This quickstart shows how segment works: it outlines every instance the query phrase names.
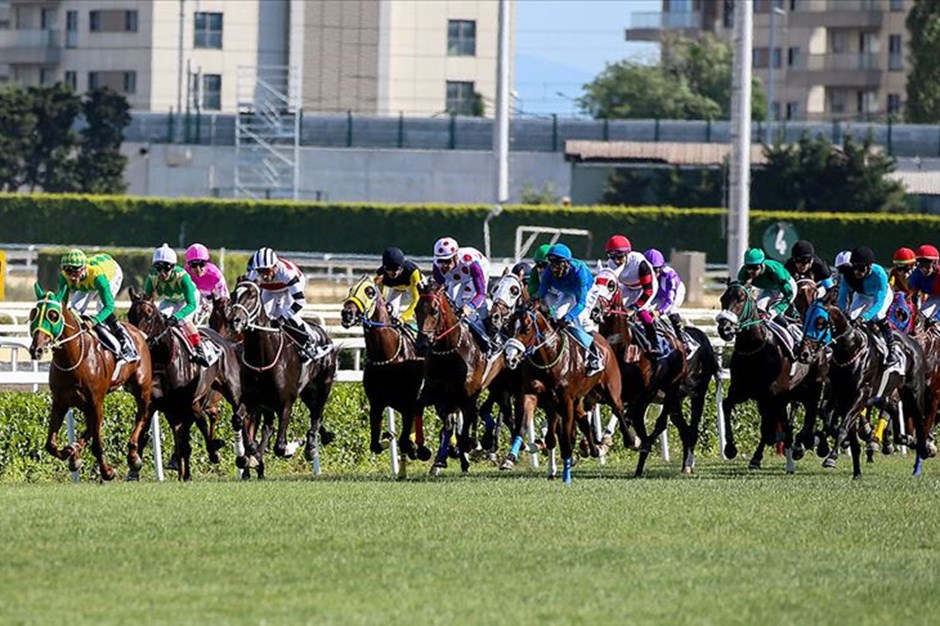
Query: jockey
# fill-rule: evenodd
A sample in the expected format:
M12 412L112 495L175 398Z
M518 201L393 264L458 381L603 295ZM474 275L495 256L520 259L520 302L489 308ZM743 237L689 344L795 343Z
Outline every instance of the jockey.
M685 286L677 272L666 263L664 256L658 249L651 248L643 254L652 266L658 283L658 290L652 301L652 308L659 315L668 317L678 338L684 342L683 322L678 311L679 307L683 304L686 293Z
M771 259L767 259L763 250L759 248L751 248L746 251L744 258L744 264L740 270L737 279L742 283L751 284L760 289L757 298L758 308L771 314L775 323L785 328L788 324L784 315L791 305L796 295L796 288L794 279L781 263Z
M200 294L199 307L195 319L201 321L206 321L211 313L213 302L217 300L228 300L230 295L221 270L211 262L208 249L200 243L195 243L188 248L185 254L186 270Z
M541 274L539 288L533 301L536 305L542 301L549 307L549 315L556 320L562 320L569 328L572 335L587 351L587 376L592 376L602 369L600 357L592 335L583 329L580 317L586 306L587 297L594 282L593 274L582 261L573 259L570 249L564 244L556 243L550 247L547 256L549 267Z
M551 247L551 244L543 244L537 248L533 258L534 267L529 274L529 278L527 284L527 288L530 298L534 298L539 289L541 274L546 270L548 265L547 256L548 252Z
M198 331L193 321L199 305L199 294L193 281L185 270L177 265L177 256L174 250L165 243L154 251L152 258L152 269L144 281L144 295L149 298L155 294L161 298L157 305L160 312L167 317L167 323L172 326L181 324L184 334L193 350L193 360L197 365L208 366L208 360Z
M485 329L484 321L488 314L487 291L487 283L489 275L489 260L478 250L472 247L460 247L454 238L443 237L434 244L433 278L437 283L445 286L445 290L468 324L487 354L487 358L491 358L495 347Z
M874 263L874 255L870 247L862 246L851 251L851 270L845 273L839 287L838 300L838 307L848 314L850 318L870 322L880 330L888 349L888 354L884 363L889 366L897 362L897 357L894 350L894 337L887 320L887 313L893 299L893 295L889 287L887 274L881 266Z
M795 243L791 250L791 257L785 262L784 267L796 281L807 279L813 280L817 285L823 289L818 295L822 295L834 286L835 282L832 277L832 272L827 263L816 254L812 242L801 240Z
M255 252L249 263L250 270L247 279L251 281L258 280L261 291L261 302L267 315L271 320L273 326L284 326L286 331L293 330L301 339L300 351L304 360L315 360L325 355L318 353L312 335L300 314L305 303L305 277L302 271L293 263L285 259L279 259L272 248L262 247Z
M89 258L80 249L71 249L61 257L56 299L64 305L67 304L83 316L94 302L97 306L97 313L91 320L100 337L99 325L104 324L118 340L120 353L119 358L128 363L138 361L140 357L126 329L119 323L115 314L114 300L122 284L123 274L120 267L111 256L103 253L96 254Z
M889 275L889 285L895 293L899 292L908 295L911 291L908 280L915 269L915 265L917 261L917 256L913 250L909 248L903 247L895 251L892 256L892 263L893 267Z
M650 346L650 357L659 357L658 342L651 312L653 308L653 301L657 294L659 286L651 264L643 254L633 251L629 239L622 235L618 234L611 237L605 245L605 250L608 256L607 267L617 274L621 287L623 307L634 309L643 325L645 334Z
M407 259L401 249L394 247L389 247L382 252L382 265L377 269L374 281L377 286L384 287L383 294L393 317L399 317L404 323L413 323L415 309L419 300L418 285L423 279L419 267L412 261ZM407 302L407 306L404 311L400 312L403 301Z
M917 249L916 257L917 267L910 276L908 283L913 302L920 302L919 308L927 320L936 321L940 318L940 272L938 272L938 262L940 254L935 246L924 244ZM921 303L920 293L925 296Z

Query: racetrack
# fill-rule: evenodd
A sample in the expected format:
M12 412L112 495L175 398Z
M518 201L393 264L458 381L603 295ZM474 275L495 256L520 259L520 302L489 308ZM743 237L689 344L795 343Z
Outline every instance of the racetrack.
M940 573L935 562L940 525L936 524L940 475L932 459L921 479L910 477L911 457L878 457L855 482L846 458L837 470L823 471L814 456L803 461L794 477L783 474L781 458L768 457L761 472L746 471L746 460L700 462L695 478L677 478L675 465L653 461L648 479L627 479L634 462L578 465L574 484L568 488L525 469L507 475L474 467L468 477L453 472L434 480L417 473L403 483L377 477L283 477L266 481L202 480L188 484L3 484L0 491L0 623L539 623L930 623Z

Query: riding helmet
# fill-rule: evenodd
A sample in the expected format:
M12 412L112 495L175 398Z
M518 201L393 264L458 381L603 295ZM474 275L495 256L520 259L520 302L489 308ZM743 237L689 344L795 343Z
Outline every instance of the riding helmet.
M405 262L405 256L402 250L396 247L389 247L384 250L382 254L382 264L384 268L391 270L396 270L401 268Z
M791 250L791 258L797 259L811 257L815 255L815 250L813 244L806 240L798 240L793 246Z
M185 257L185 261L188 263L195 261L203 261L208 262L210 259L209 251L202 243L194 243L186 250Z
M278 258L274 250L268 247L262 247L253 254L250 263L250 267L255 270L272 268L276 266L278 262Z
M531 272L532 268L530 264L526 262L519 262L514 265L511 269L511 273L521 277L523 281L527 280Z
M605 252L609 253L613 252L620 253L629 253L632 249L632 245L628 238L620 234L616 234L608 240L605 246Z
M928 244L922 244L918 249L916 255L918 259L924 259L936 261L940 259L937 248Z
M764 263L766 259L766 256L763 250L759 248L750 248L745 252L744 259L744 265L759 265Z
M874 254L871 248L867 246L861 246L852 250L850 259L851 265L870 265L874 263Z
M443 237L434 244L434 257L435 261L446 260L453 258L457 254L459 246L456 240L450 237Z
M573 257L570 248L566 245L561 243L557 243L552 245L548 252L547 256L566 261L571 261Z
M549 251L552 246L549 244L541 244L537 249L532 260L536 263L540 263L545 262Z
M60 258L60 268L71 267L81 267L86 265L87 261L87 256L81 249L71 249Z
M834 262L835 268L842 268L847 267L851 265L851 251L840 251L836 256Z
M914 264L916 260L917 256L913 250L903 246L895 251L892 256L892 261L894 265L905 266Z
M645 257L654 268L659 268L665 265L665 260L664 256L660 250L654 248L650 248L643 253Z
M177 254L166 242L154 251L152 258L152 264L161 263L167 263L175 266L177 262Z

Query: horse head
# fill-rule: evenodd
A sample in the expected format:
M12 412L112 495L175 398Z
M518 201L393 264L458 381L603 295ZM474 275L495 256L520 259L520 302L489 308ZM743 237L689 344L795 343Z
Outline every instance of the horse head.
M260 283L257 281L243 280L238 282L232 295L228 319L234 333L240 333L253 324L260 321L268 321L263 309Z
M165 332L166 328L165 319L151 298L146 297L131 286L129 293L131 300L131 305L128 311L128 321L147 335L149 344L153 342Z
M230 338L229 333L229 318L231 303L230 298L215 298L212 302L212 308L208 320L208 324L210 328L226 338Z
M590 317L593 322L599 325L605 320L613 309L620 307L622 303L618 277L613 271L604 267L597 275L587 297L587 307L590 312Z
M418 335L416 341L416 349L419 355L426 356L433 344L444 337L456 328L459 323L458 319L442 285L431 282L419 286L419 301L415 311L416 322L418 327Z
M793 305L799 314L801 318L805 320L806 314L812 304L818 297L822 295L821 290L813 279L807 278L796 281L796 293L794 298Z
M803 332L803 338L797 351L798 360L805 364L811 362L820 348L829 344L832 339L831 317L829 308L822 299L816 299L809 307L804 317Z
M547 343L553 332L549 322L540 311L527 307L519 307L514 315L513 336L506 343L503 350L504 358L509 369L515 369L521 364L523 359Z
M731 281L720 299L721 310L716 318L718 333L722 340L731 341L738 332L742 329L745 322L751 322L761 318L755 301L747 286L739 281Z
M31 358L37 360L41 358L47 349L51 349L53 345L63 334L66 324L66 313L53 292L44 291L38 282L34 285L37 302L35 306L30 312L29 317L31 341L29 352Z
M508 326L513 312L527 294L521 279L516 274L506 273L498 280L491 293L493 303L490 312L488 323L493 331L503 331Z
M915 329L915 311L907 297L903 292L896 293L887 313L888 324L895 330L905 335L909 335L913 333Z
M345 328L350 328L358 322L372 316L375 311L377 301L380 296L372 278L368 276L364 276L349 290L347 298L342 302L341 319L341 325Z

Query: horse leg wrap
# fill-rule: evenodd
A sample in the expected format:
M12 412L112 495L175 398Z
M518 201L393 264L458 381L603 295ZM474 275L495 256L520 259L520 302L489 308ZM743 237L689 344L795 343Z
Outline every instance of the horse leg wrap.
M572 471L572 458L567 458L563 460L563 475L562 473L563 483L567 485L571 483L572 479L571 471Z
M879 443L882 441L883 435L888 423L887 419L883 417L880 417L877 422L874 431L872 439L874 443Z
M514 458L518 458L521 448L523 444L523 438L520 436L516 436L513 441L510 453Z

